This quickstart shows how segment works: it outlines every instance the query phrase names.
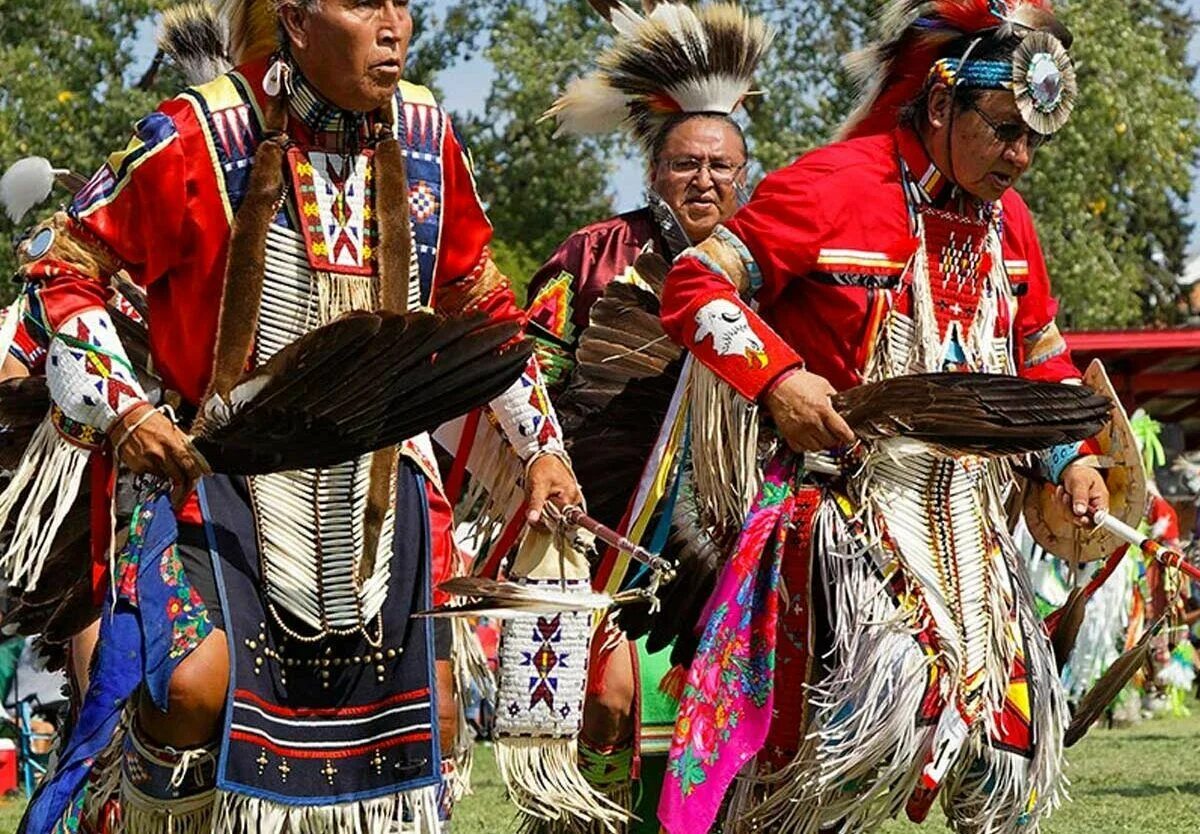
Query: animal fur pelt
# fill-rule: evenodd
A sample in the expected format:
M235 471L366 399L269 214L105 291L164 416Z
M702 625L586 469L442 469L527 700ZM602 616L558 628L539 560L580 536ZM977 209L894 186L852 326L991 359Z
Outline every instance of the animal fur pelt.
M839 131L839 138L845 139L885 132L896 127L902 108L918 97L934 62L953 53L961 55L972 38L991 32L1001 37L1032 30L1048 31L1069 48L1072 40L1069 31L1056 20L1046 0L898 0L893 0L882 9L878 26L880 37L876 42L849 56L846 61L847 72L860 88L859 103Z
M208 82L230 70L232 66L227 51L228 34L226 24L209 3L202 0L196 0L171 7L163 12L157 40L158 46L180 70L188 86L199 85Z
M592 0L591 4L616 30L615 44L598 58L599 70L570 83L566 91L545 114L558 120L561 130L578 134L609 133L621 126L648 152L653 146L670 117L687 113L733 114L752 90L754 73L774 35L763 19L751 15L735 3L721 2L695 8L676 2L643 3L644 17L619 0Z
M1032 381L1005 375L966 373L945 374L935 373L899 377L850 389L833 396L834 407L860 439L873 440L900 437L921 441L950 455L1004 456L1036 451L1092 437L1108 421L1111 402L1086 387Z
M253 474L328 466L404 441L490 401L517 379L533 350L528 341L516 341L520 329L516 322L490 323L483 315L446 316L420 310L409 314L352 313L300 338L233 385L227 397L215 392L205 401L194 428L194 444L214 470L231 474Z

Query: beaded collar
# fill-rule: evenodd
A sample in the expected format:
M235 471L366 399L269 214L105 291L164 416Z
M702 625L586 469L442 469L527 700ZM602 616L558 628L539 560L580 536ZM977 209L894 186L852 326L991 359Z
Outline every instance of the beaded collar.
M909 128L899 126L893 133L899 159L901 177L912 228L916 228L916 212L923 208L934 208L946 210L987 222L1000 222L999 201L992 203L978 200L953 184L931 159L916 132Z
M326 100L293 65L292 91L288 99L289 115L302 123L310 134L314 144L335 150L352 151L369 144L375 120L375 114L344 110Z

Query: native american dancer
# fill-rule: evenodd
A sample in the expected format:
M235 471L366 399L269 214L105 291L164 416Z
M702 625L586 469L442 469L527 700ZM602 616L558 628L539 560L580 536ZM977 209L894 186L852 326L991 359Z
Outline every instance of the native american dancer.
M19 249L27 291L3 327L33 378L42 376L51 403L0 502L13 532L4 563L13 585L30 594L61 569L96 575L101 638L85 700L58 769L29 807L22 830L44 832L97 824L114 782L119 783L121 825L128 831L392 831L401 822L423 832L438 829L437 786L442 782L431 628L408 615L429 604L431 546L448 541L449 508L435 506L437 473L423 430L485 402L527 466L530 516L546 503L579 500L535 361L513 343L525 320L487 251L491 233L455 131L428 91L400 80L412 24L406 4L247 0L222 6L233 69L162 104L60 213L34 230ZM153 406L106 308L112 275L122 271L145 289L150 363L191 436ZM94 558L67 567L55 542L84 482L92 486ZM113 474L118 468L152 476L119 551L109 533ZM169 479L176 509L153 483Z
M772 421L763 480L708 607L675 729L659 818L672 834L709 831L738 773L743 776L729 815L762 831L868 831L902 810L922 820L939 794L952 829L983 832L1032 831L1063 797L1062 748L1067 715L1054 657L1005 519L1013 478L1009 465L997 457L943 454L925 444L863 441L854 405L835 392L882 380L912 380L914 397L925 398L917 373L984 372L1055 383L1080 378L1054 322L1056 306L1029 211L1012 186L1031 164L1035 149L1066 122L1077 94L1068 33L1043 2L898 0L883 13L882 40L858 56L865 97L834 143L767 177L747 207L675 263L662 293L662 319L668 333L747 402L760 404ZM1092 466L1093 440L1059 444L1041 456L1045 477L1060 487L1032 491L1058 505L1080 526L1111 501L1104 477ZM720 464L729 449L707 437L695 437L692 460L697 472ZM956 417L951 411L941 439L951 447ZM1001 453L1009 438L997 432L990 449Z
M671 2L646 3L642 20L609 3L593 3L617 28L616 43L597 59L602 70L575 82L550 110L564 131L583 134L625 129L642 149L647 166L647 206L588 226L572 234L532 278L529 289L530 331L537 341L542 370L568 432L568 444L577 443L576 473L589 498L589 514L610 527L620 527L662 417L643 396L633 412L580 401L595 391L587 374L573 376L581 334L586 334L590 358L603 361L602 353L621 352L610 339L613 324L629 330L629 320L612 320L615 293L630 293L649 286L634 266L639 257L654 255L671 262L686 247L702 241L743 202L748 162L745 136L731 116L750 89L754 69L769 40L765 27L732 4L713 4L695 9ZM657 833L656 807L679 694L661 691L672 667L669 646L649 652L646 637L628 641L610 619L593 639L579 745L581 769L592 784L635 815L628 830ZM615 569L616 554L610 551L592 573L596 588L616 593L631 576ZM668 21L680 21L706 37L708 49L689 51L684 44L663 38ZM646 630L626 611L620 628L645 635ZM621 284L604 305L596 306L613 282ZM614 95L625 101L625 108L607 107ZM644 527L644 519L624 527ZM679 85L690 84L685 96Z

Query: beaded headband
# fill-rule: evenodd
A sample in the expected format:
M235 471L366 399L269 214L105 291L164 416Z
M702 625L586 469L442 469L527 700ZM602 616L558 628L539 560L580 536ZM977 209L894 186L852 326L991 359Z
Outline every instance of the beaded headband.
M1039 31L1026 33L1015 51L1011 62L999 60L964 60L953 58L943 58L934 63L929 74L929 80L953 87L981 89L1011 90L1015 95L1018 108L1024 121L1038 133L1049 135L1061 129L1069 119L1077 97L1077 87L1075 69L1065 47L1051 34Z

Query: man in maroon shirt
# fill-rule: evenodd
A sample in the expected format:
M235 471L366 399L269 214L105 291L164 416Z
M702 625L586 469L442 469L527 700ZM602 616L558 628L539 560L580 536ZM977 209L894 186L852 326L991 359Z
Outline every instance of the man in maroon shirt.
M728 116L716 112L675 115L648 150L647 206L586 226L569 236L531 279L528 290L531 330L539 343L539 358L552 393L565 383L573 366L579 335L589 324L589 311L611 281L628 273L639 255L652 251L671 261L683 247L705 240L718 223L731 218L745 186L748 161L746 143L740 127ZM664 227L676 234L664 234Z
M690 8L682 4L663 3L642 22L620 34L616 47L597 62L606 69L592 75L625 101L606 129L624 128L641 147L647 166L647 206L586 226L570 236L534 276L529 287L530 331L538 342L538 355L552 398L561 394L571 379L581 332L589 326L592 308L612 282L644 283L634 266L640 255L653 253L668 261L704 239L744 201L748 162L746 139L733 117L750 85L750 78L769 37L763 23L731 5ZM665 762L665 739L674 717L671 700L657 692L669 666L669 651L648 654L644 639L629 642L611 622L594 639L579 747L583 773L595 787L620 800L627 800L631 776L641 778L640 797L629 832L658 832L653 812ZM689 53L686 46L651 40L665 21L678 18L707 37L724 23L744 47L747 62L737 68L721 64L721 59ZM592 511L605 523L617 528L622 518L605 516L604 507L623 507L637 487L636 474L614 502L598 488L590 489L585 471L580 469L581 485L594 500ZM598 96L577 95L573 87L551 109L565 129L572 130ZM690 77L699 92L689 98L679 91ZM628 9L612 11L614 25L619 16L633 17Z

